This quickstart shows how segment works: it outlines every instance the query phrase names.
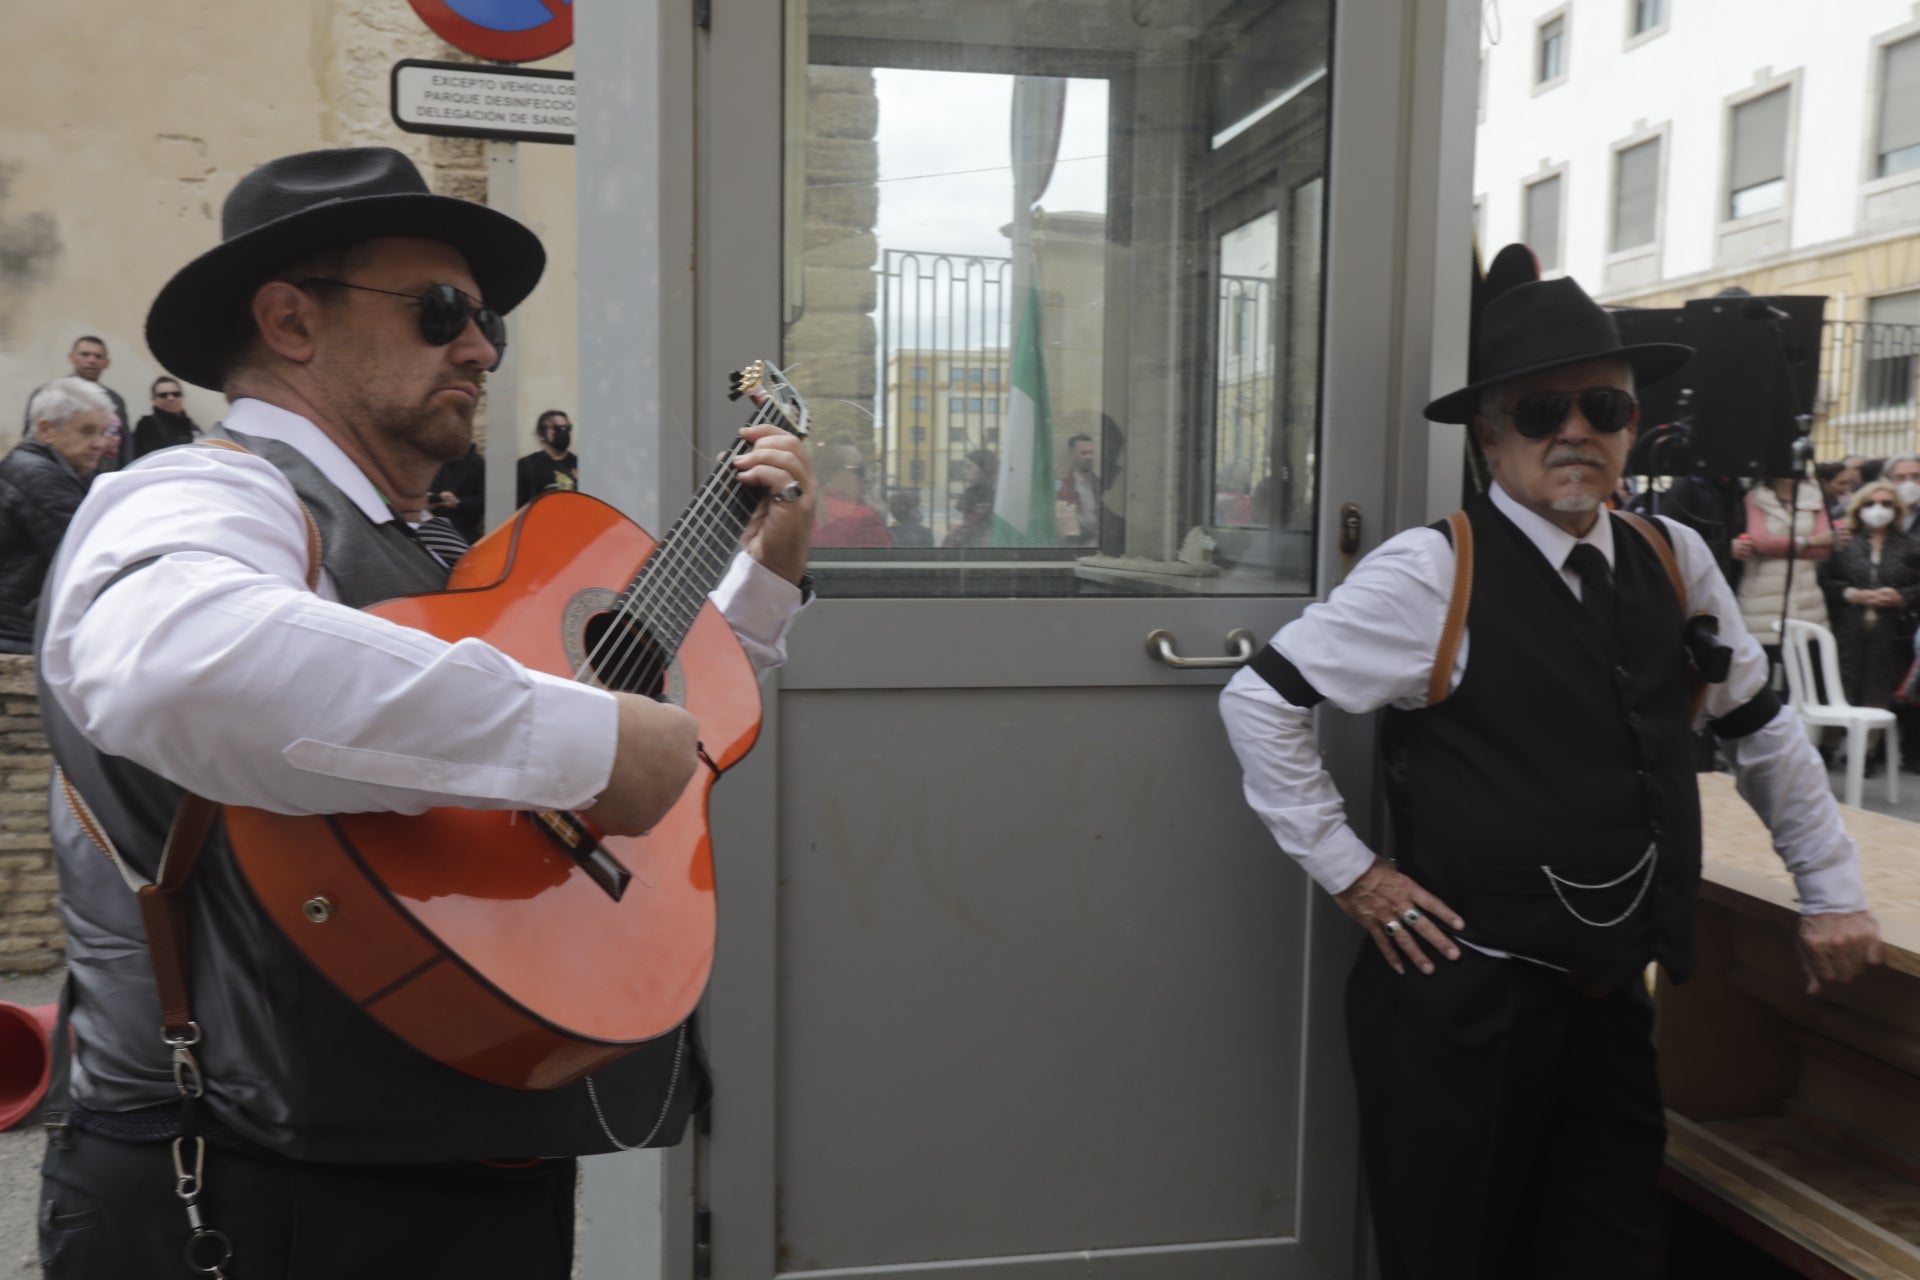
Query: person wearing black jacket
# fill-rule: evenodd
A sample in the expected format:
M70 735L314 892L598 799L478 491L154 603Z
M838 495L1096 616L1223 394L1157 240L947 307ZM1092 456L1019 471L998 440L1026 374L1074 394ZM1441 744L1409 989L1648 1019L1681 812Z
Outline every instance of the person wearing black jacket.
M428 508L431 513L445 518L469 545L478 540L484 529L485 489L485 461L475 446L469 445L465 456L442 467L433 480L428 499Z
M141 419L135 429L133 439L133 457L138 458L165 448L191 443L201 435L201 429L185 412L183 390L179 381L163 376L156 379L150 389L154 411Z
M36 392L29 405L30 434L0 461L0 653L32 653L35 609L51 561L109 443L114 407L101 388L88 380L73 377L54 380Z
M571 450L572 430L568 414L559 410L548 410L541 414L536 425L536 435L543 448L518 459L516 471L516 507L525 505L541 494L552 491L570 491L578 488L578 459Z
M100 381L101 375L112 363L104 340L94 335L83 335L75 339L67 356L74 375L93 384L109 398L115 419L108 450L101 459L97 471L112 471L130 463L133 457L131 437L132 421L124 401L118 393ZM37 387L29 396L27 410L23 417L22 439L32 436L34 425L32 410L34 398L52 382Z

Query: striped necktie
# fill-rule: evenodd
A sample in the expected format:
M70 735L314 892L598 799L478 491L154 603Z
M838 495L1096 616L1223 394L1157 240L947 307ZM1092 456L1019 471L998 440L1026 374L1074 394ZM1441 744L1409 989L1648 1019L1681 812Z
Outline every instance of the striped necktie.
M432 516L418 524L402 523L442 565L451 570L470 545L444 517Z

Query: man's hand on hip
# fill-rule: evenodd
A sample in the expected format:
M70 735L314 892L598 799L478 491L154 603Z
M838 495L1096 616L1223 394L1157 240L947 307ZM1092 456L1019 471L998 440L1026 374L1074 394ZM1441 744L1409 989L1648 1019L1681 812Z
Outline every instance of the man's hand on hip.
M1871 912L1849 913L1826 913L1801 916L1798 930L1798 945L1803 969L1808 979L1807 994L1819 995L1823 982L1849 983L1869 966L1883 963L1884 951L1877 924Z
M1434 965L1420 945L1420 938L1451 961L1460 959L1460 950L1435 922L1435 917L1457 930L1464 928L1464 922L1450 907L1392 866L1387 860L1377 857L1371 866L1343 892L1333 895L1336 904L1371 934L1386 960L1396 973L1405 974L1403 956L1426 974L1434 972Z
M640 835L650 830L678 800L698 765L698 726L695 717L680 707L633 694L615 693L619 701L618 732L616 754L608 786L585 812L600 829L612 835Z

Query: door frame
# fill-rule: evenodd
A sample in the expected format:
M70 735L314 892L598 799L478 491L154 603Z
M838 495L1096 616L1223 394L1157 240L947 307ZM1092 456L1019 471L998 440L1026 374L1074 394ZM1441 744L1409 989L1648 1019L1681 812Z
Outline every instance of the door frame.
M601 427L606 461L590 488L655 528L685 501L705 468L681 440L719 441L737 421L719 378L730 364L780 351L782 127L786 54L779 3L718 0L698 29L693 5L639 0L581 13L579 227L582 261L601 264L580 279L582 414ZM1470 278L1471 180L1479 18L1477 0L1339 0L1335 16L1315 564L1321 593L1336 585L1354 560L1337 550L1342 507L1355 502L1363 513L1360 551L1458 504L1462 431L1425 424L1419 406L1462 378ZM767 681L760 748L721 784L715 829L728 935L751 937L768 962L778 926L773 877L726 876L728 857L770 856L777 840L781 691L925 686L910 657L967 624L990 626L1037 657L1011 684L1218 685L1219 674L1167 671L1112 636L1144 637L1168 603L1149 599L931 600L821 600L796 629L791 663ZM752 1206L762 1225L744 1234L728 1224L724 1275L774 1276L775 1164L750 1149L772 1150L777 1003L773 967L723 951L708 999L708 1048L716 1063L765 1063L749 1077L729 1074L706 1143L727 1180L727 1203ZM1351 927L1323 894L1310 908L1303 1095L1319 1102L1301 1114L1300 1240L1342 1274L1359 1252L1358 1171L1338 988L1354 947ZM691 1140L672 1150L588 1161L583 1259L587 1276L693 1276L708 1176ZM1377 835L1372 719L1321 713L1318 739L1363 839ZM1182 652L1207 653L1235 625L1265 636L1298 614L1317 597L1182 600ZM942 674L941 685L1009 687L1009 674L964 651ZM894 640L882 654L861 643L878 632Z

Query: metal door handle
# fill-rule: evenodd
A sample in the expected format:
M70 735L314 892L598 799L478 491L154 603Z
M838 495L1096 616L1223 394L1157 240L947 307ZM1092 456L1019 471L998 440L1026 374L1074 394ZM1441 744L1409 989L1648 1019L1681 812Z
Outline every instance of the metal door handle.
M1226 635L1226 656L1214 658L1188 658L1180 656L1174 649L1174 636L1165 629L1154 630L1147 636L1146 647L1150 656L1176 669L1218 668L1237 668L1249 661L1256 651L1258 643L1252 633L1244 628L1235 628Z

